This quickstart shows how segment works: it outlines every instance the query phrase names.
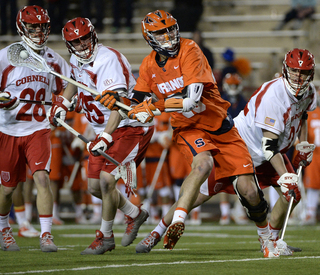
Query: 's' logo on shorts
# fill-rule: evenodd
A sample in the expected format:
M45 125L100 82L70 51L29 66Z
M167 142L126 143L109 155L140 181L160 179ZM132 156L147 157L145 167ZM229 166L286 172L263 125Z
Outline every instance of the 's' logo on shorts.
M10 179L10 172L2 171L1 172L1 177L4 182L8 182Z

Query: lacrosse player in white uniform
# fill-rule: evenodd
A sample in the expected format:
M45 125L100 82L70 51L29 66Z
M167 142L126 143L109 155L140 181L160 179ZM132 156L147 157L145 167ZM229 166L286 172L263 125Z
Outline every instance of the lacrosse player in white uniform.
M246 143L256 168L256 173L261 187L273 186L280 196L273 208L271 212L269 227L275 240L279 240L279 233L283 225L291 195L288 193L293 191L295 196L293 207L298 203L301 197L300 191L298 187L298 178L290 162L285 154L294 144L297 138L300 140L296 147L298 153L293 161L293 165L296 169L300 166L305 167L311 163L315 146L307 142L307 120L308 116L307 112L312 111L316 108L316 89L311 81L313 80L315 64L314 56L307 49L293 49L286 54L283 63L283 72L282 76L265 83L254 93L244 110L236 117L235 122L237 128L241 136ZM260 233L265 229L258 229L260 243L263 245L263 240ZM290 255L290 248L282 253ZM278 242L278 247L282 246Z
M128 97L136 82L131 72L131 66L123 55L114 49L98 44L97 34L89 19L78 17L67 22L63 29L63 38L69 51L72 55L70 61L72 78L104 95L109 94L110 102L105 102L104 106L98 101L88 92L80 88L70 85L57 102L53 104L49 118L51 123L57 125L55 117L65 118L66 112L71 105L71 97L78 93L78 106L82 109L97 135L96 139L88 144L87 148L90 153L88 168L88 188L90 193L102 200L102 218L100 230L96 230L96 238L88 248L81 252L82 255L91 254L102 254L115 248L115 243L112 229L115 216L118 208L127 216L127 228L121 241L122 246L129 246L136 237L139 228L149 216L146 210L134 205L124 197L116 187L116 176L117 169L115 165L109 162L96 151L100 149L122 164L134 160L137 165L141 162L153 133L154 127L151 123L143 124L127 118L124 112L115 110L113 104L117 98L130 105L130 100L121 96ZM102 97L98 96L97 100Z
M315 64L314 57L307 49L294 49L286 54L283 64L283 75L263 84L252 96L243 111L234 119L236 127L246 143L256 168L256 174L261 188L272 186L276 189L280 196L271 213L270 223L265 227L258 227L259 240L262 248L270 235L276 242L280 255L292 255L292 252L302 250L287 245L284 241L279 239L279 233L284 221L290 198L289 190L294 192L294 206L299 202L301 195L298 186L298 177L295 173L293 168L285 153L294 143L298 136L300 142L297 146L298 153L293 162L294 167L310 165L315 145L307 143L307 112L316 109L316 93L315 88L311 81L313 80ZM171 209L155 229L136 246L136 253L148 253L160 240L173 216L173 212ZM220 184L210 179L201 186L199 195L194 205L195 208L209 199ZM240 201L244 201L240 194Z
M43 252L56 252L57 248L53 241L51 233L52 220L53 200L49 177L51 157L50 134L50 124L46 117L47 106L38 104L22 103L19 99L42 101L51 101L52 93L59 94L68 84L47 73L36 73L27 67L15 67L10 64L7 57L8 46L0 51L0 75L1 81L0 96L2 100L0 104L0 149L1 153L0 164L1 177L0 194L0 239L1 249L5 251L18 251L19 247L14 240L9 222L9 213L12 202L12 194L18 183L26 181L26 163L31 170L37 190L37 205L41 227L40 242L40 247ZM22 39L24 48L30 48L40 55L56 70L66 75L70 74L67 62L51 49L45 46L50 32L50 19L46 10L38 6L26 6L19 11L17 17L17 30Z

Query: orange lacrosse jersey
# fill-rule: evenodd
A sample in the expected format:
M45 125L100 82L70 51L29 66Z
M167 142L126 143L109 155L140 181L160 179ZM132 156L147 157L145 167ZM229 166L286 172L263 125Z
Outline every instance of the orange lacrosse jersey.
M306 188L320 189L320 174L319 170L320 164L320 107L318 107L313 111L308 114L308 142L313 144L316 146L313 154L313 158L311 164L305 168L304 179L303 181Z
M179 54L176 57L168 59L164 67L159 67L155 59L157 54L154 50L144 59L140 67L139 76L134 90L149 93L154 93L160 101L175 94L181 94L183 89L188 85L194 83L204 83L204 88L201 99L196 108L189 112L179 113L175 112L171 113L171 125L175 128L191 127L211 131L215 131L220 128L223 120L227 117L227 113L230 103L222 99L218 90L217 85L210 66L206 58L199 47L193 40L181 38Z

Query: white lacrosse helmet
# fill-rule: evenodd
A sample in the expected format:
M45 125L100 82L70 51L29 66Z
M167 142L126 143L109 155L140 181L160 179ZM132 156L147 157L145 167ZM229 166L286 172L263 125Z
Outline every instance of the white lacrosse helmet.
M97 53L98 43L98 38L94 27L89 19L85 18L78 17L68 21L65 25L62 31L62 35L68 49L71 54L74 54L78 61L84 64L90 63L94 60ZM81 44L82 50L77 50L75 47L75 43Z
M16 21L16 25L18 33L21 37L23 41L27 43L28 46L35 50L40 50L44 48L47 42L48 37L50 32L50 19L46 10L36 5L31 6L26 6L20 10L17 15ZM32 28L28 28L27 24L33 24ZM40 31L36 31L36 28L39 28Z
M312 81L314 76L315 60L314 56L306 49L299 49L295 48L287 53L283 62L282 72L285 84L289 91L295 96L300 96L304 94L307 90L311 81Z

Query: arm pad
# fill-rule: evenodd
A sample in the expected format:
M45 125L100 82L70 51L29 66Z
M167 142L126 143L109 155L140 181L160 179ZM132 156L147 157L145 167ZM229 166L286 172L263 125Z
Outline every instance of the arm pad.
M262 140L262 149L265 157L267 161L270 161L272 157L279 153L278 146L278 139L273 139L265 137L263 137Z

